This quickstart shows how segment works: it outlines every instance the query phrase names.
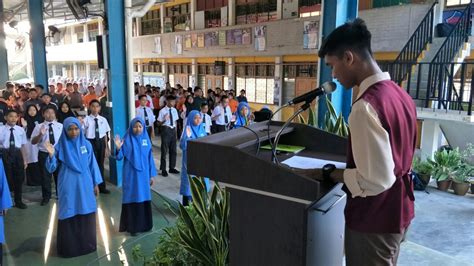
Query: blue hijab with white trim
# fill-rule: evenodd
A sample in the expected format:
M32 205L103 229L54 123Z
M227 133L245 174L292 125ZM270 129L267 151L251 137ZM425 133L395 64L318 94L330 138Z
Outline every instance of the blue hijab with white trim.
M234 125L234 128L238 128L240 127L247 126L250 119L250 108L247 102L240 102L237 109L236 116L236 121ZM243 116L241 112L243 108L247 107L248 111L247 117Z
M57 154L59 160L69 168L74 171L79 173L83 173L89 171L89 161L84 159L82 155L93 151L90 143L84 136L80 121L74 117L69 117L64 120L63 125L63 132L56 146L56 150ZM79 129L80 132L78 136L73 139L69 138L67 134L68 129L73 125L76 125Z
M151 143L150 139L146 130L145 121L140 117L136 117L130 122L129 127L124 137L123 150L124 156L131 164L137 171L141 171L146 168L144 165L151 149ZM141 123L143 129L141 134L137 135L133 134L133 128L137 122Z

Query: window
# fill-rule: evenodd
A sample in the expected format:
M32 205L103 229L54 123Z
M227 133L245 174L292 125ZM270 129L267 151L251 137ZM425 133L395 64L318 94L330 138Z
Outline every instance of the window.
M299 11L299 16L302 17L307 17L316 16L320 15L321 7L321 0L300 0Z
M146 35L159 34L161 33L161 27L160 10L150 10L142 17L141 22L142 31L142 35Z
M87 25L88 29L89 42L97 41L96 40L96 36L99 35L98 23L92 23Z
M446 0L446 6L450 7L451 6L457 6L469 4L472 1L470 0Z
M236 16L237 24L250 24L260 22L271 21L277 19L277 0L257 0L259 1L254 1L250 3L237 3L236 10Z
M285 79L286 78L307 77L317 78L317 65L316 63L312 64L296 63L288 63L290 64L285 64L283 70Z
M249 65L243 64L236 64L236 91L246 90L246 96L249 102L252 102L266 104L273 104L274 96L274 74L275 66L272 64L253 64Z

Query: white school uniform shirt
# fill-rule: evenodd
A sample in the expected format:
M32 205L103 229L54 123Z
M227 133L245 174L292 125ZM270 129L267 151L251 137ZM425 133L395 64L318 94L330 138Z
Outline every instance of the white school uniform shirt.
M149 107L145 107L141 106L137 108L136 107L136 112L137 116L141 117L145 122L145 126L146 125L145 112L146 112L149 124L148 125L148 126L152 126L156 119L152 109Z
M15 147L20 149L23 145L27 144L27 139L25 130L21 127L16 125L12 127L11 125L5 124L6 125L0 127L0 148L9 149L10 147L10 136L11 130L9 129L13 128L13 133L15 141Z
M46 152L48 152L45 146L45 142L50 140L49 139L49 124L52 124L53 134L54 132L54 138L55 142L53 146L56 146L62 133L63 129L63 125L56 121L49 122L45 121L43 123L39 124L36 125L32 133L31 138L33 138L41 134L41 128L44 127L47 129L45 134L42 137L38 143L38 147L39 151Z
M177 119L178 121L179 117L177 110L173 107L169 108L169 107L165 106L167 107L162 108L159 113L158 120L160 122L165 126L172 128L175 128L177 124ZM171 116L173 117L169 117L168 119L165 119L166 115L170 114L170 110L171 108ZM173 126L171 126L171 122L170 124L171 119L173 122Z
M85 117L84 120L84 129L85 135L87 139L95 139L95 118L99 119L98 120L99 130L99 137L101 138L105 137L110 130L111 130L109 125L107 121L103 116L97 115L97 117L94 117L91 113L91 115Z
M216 124L219 125L224 125L224 126L230 123L232 118L232 113L230 108L228 105L225 109L221 106L223 105L219 105L215 107L212 113L212 117L217 116L215 119ZM228 119L228 123L225 123L225 115L226 115Z
M211 134L211 127L212 123L211 118L207 113L204 113L200 112L202 120L202 122L204 125L205 130L207 134Z

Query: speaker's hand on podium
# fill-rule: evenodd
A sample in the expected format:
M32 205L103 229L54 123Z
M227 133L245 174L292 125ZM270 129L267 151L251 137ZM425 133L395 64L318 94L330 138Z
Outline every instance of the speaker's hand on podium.
M331 173L330 177L333 182L338 183L344 183L344 169L336 169Z

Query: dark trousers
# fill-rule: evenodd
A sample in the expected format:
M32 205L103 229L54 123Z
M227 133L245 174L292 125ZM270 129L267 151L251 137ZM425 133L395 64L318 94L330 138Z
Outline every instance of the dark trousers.
M408 228L403 231L405 232L398 234L392 234L388 233L384 234L366 233L355 231L346 227L345 232L345 242L346 264L348 266L354 266L365 265L369 266L374 265L384 265L388 266L397 265L397 261L400 250L400 245L405 239Z
M153 127L151 126L150 126L146 128L146 130L150 139L150 141L153 141L152 136L152 131Z
M161 141L162 139L161 148L161 161L160 170L165 171L166 171L166 156L169 151L169 169L174 169L176 165L176 161L177 151L176 153L177 145L177 141L176 128L172 129L172 128L166 126L162 126L161 129Z
M40 175L41 179L42 192L42 196L44 200L49 200L51 197L51 189L52 191L51 185L52 177L54 178L55 188L56 194L57 196L57 171L56 171L52 174L49 173L46 168L46 162L49 155L47 152L45 152L39 151L38 156Z
M106 146L106 137L97 140L95 139L88 139L90 142L93 148L95 157L97 161L103 181L99 186L100 191L102 191L106 189L106 185L104 173L105 152Z
M2 150L2 155L5 171L10 189L10 191L14 190L14 199L15 203L22 203L22 186L24 181L25 175L24 162L22 154L20 149L15 149L11 151L7 149Z
M224 125L217 125L216 123L216 133L222 132L226 131L226 126Z

